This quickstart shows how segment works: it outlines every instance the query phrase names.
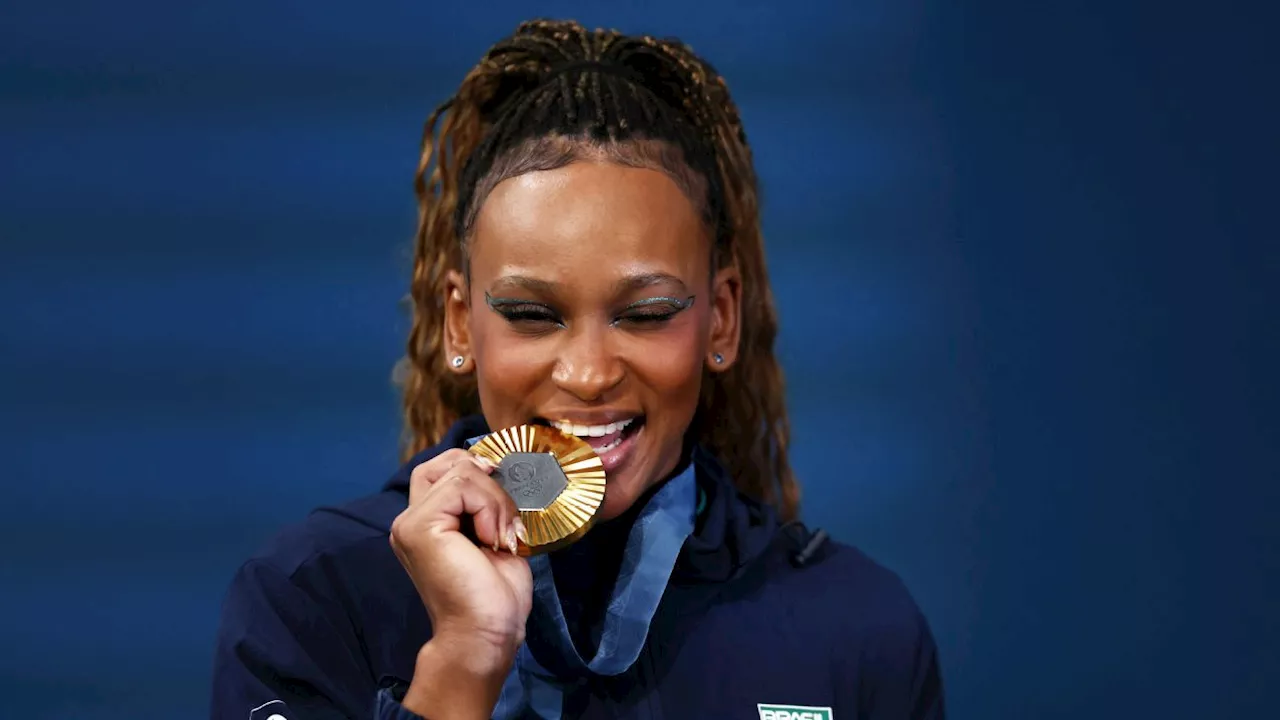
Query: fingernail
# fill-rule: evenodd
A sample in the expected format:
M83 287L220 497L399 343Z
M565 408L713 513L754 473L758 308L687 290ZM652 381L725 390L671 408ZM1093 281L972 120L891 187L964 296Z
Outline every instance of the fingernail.
M473 456L478 465L483 469L490 470L496 469L497 464L488 458L481 456Z
M512 555L517 555L517 536L514 527L508 527L506 535L506 544Z
M513 520L513 526L516 537L523 543L528 544L528 539L526 529L521 519L518 517Z

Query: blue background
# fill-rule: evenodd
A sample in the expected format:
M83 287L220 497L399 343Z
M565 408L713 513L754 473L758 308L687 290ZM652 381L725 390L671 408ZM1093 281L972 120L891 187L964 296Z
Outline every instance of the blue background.
M953 718L1273 718L1280 671L1280 490L1276 220L1278 117L1267 13L1219 4L856 2L503 3L461 3L79 3L7 5L0 17L0 419L4 482L0 513L0 717L92 719L204 716L211 645L222 594L234 568L274 531L317 505L371 492L395 467L399 407L389 374L402 349L414 206L410 186L422 120L491 43L532 13L685 38L723 70L743 110L763 181L767 232L807 517L902 573L932 621L940 644Z

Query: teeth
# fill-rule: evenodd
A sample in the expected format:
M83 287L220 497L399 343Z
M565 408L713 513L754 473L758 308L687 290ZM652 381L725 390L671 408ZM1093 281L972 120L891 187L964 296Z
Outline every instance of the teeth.
M622 430L633 422L634 417L626 420L605 425L593 425L589 426L562 421L551 421L552 425L563 432L581 437L602 437Z

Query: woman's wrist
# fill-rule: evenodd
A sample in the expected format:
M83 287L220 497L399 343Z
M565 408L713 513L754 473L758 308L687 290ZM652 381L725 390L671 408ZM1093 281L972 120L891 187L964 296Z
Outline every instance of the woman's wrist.
M407 709L429 720L489 720L507 676L514 662L515 645L504 646L485 639L463 636L437 635L419 650L413 678L401 704Z

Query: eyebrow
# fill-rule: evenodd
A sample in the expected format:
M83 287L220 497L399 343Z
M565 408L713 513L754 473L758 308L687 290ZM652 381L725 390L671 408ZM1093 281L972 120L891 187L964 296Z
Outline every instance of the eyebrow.
M549 294L554 293L557 283L521 275L507 275L499 278L494 282L490 289L495 291L508 288L523 289L540 294Z
M676 285L683 293L687 288L683 281L677 277L668 273L654 272L628 276L615 283L615 292L619 294L665 284ZM491 287L491 291L512 288L524 289L534 293L546 295L554 294L559 287L559 283L523 275L506 275L497 279Z
M620 280L615 285L616 291L620 294L630 291L651 287L656 285L669 284L675 285L683 291L687 289L683 281L673 275L657 272L659 273L647 273L629 276Z

